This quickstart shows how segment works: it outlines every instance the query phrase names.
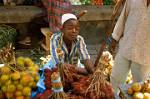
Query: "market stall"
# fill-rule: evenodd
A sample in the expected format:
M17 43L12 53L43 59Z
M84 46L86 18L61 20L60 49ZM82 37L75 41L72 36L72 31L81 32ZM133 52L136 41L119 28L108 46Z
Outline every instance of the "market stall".
M7 44L1 47L0 56L1 54L0 69L1 72L0 77L1 80L0 85L0 99L14 99L12 98L19 99L27 99L31 98L40 99L68 99L66 98L73 99L113 99L115 98L112 87L109 82L109 79L113 62L112 55L107 52L102 53L104 55L100 60L99 58L99 63L96 70L93 74L89 75L84 75L78 74L75 70L74 65L66 64L61 63L56 65L51 60L51 56L48 60L44 58L42 60L46 62L38 61L42 63L38 64L34 62L29 58L19 55L15 56L15 51L11 45L6 46ZM86 27L92 26L90 22L92 22L95 24L96 21L101 22L96 24L97 31L90 35L89 41L92 46L92 42L96 42L100 39L98 34L95 34L99 31L99 27L103 27L102 33L107 30L105 26L104 21L111 21L111 15L113 11L114 2L110 0L81 0L83 1L72 2L73 8L77 13L83 10L87 10L87 14L80 19L82 26L88 26ZM13 3L4 4L8 6L0 6L1 11L0 16L0 22L4 24L8 24L28 23L37 15L42 13L42 10L40 8L33 6L27 6L25 5L17 6ZM94 36L98 37L94 41L90 41L93 34ZM5 34L5 32L10 33L5 27L4 30L0 34ZM13 28L8 28L15 31L11 32L12 34L18 32ZM81 34L88 38L89 31L85 34ZM13 35L12 40L14 39L16 35ZM89 23L85 25L88 20ZM95 28L95 25L91 30ZM82 33L86 31L82 30ZM94 53L95 56L98 53ZM9 40L6 39L5 42ZM12 41L9 42L12 43Z

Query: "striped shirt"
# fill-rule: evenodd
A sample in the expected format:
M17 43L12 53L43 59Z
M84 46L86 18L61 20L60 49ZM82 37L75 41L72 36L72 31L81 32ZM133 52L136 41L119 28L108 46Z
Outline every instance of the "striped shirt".
M90 54L89 56L88 52L86 48L86 45L84 41L83 37L82 37L79 35L78 35L76 40L72 43L72 46L70 54L69 54L66 46L62 38L62 33L56 33L52 35L50 42L50 53L52 56L52 58L56 65L57 64L61 61L62 62L63 62L76 65L80 62L79 61L83 62L84 60L89 59L90 59ZM61 60L60 60L58 56L57 51L58 47L59 48L62 50L63 54L63 56Z

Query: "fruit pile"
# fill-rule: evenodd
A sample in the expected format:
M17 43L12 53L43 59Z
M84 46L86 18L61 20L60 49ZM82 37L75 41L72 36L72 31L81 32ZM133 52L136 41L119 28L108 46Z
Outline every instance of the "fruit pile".
M15 63L7 64L0 68L0 99L6 99L4 98L13 99L30 99L30 97L32 89L36 88L36 84L39 79L38 72L39 68L30 58L18 57Z
M150 80L148 80L143 83L141 83L135 82L130 85L132 86L128 88L127 93L132 96L133 96L133 99L150 99Z

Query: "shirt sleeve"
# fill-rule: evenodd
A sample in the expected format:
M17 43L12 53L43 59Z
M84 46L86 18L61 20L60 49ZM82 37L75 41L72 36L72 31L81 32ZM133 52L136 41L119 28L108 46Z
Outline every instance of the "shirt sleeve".
M57 52L58 45L58 41L55 34L53 35L52 36L50 40L50 53L52 57L52 59L56 65L57 64L59 63L59 60Z
M86 45L84 41L83 37L80 36L79 45L80 59L82 61L88 59L90 59L90 56L87 50Z
M117 42L123 34L125 26L126 20L128 16L129 10L129 1L127 0L126 1L122 11L116 24L113 31L112 36Z

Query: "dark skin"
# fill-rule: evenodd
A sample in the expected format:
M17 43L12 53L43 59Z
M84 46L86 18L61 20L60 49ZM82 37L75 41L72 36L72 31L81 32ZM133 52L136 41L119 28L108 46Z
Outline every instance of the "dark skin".
M71 20L66 21L63 26L62 30L63 34L63 39L65 43L68 50L68 53L72 52L71 51L72 43L75 39L76 40L77 37L79 33L80 28L78 20L73 19L69 19ZM94 68L93 64L90 59L85 59L87 60L84 60L85 69L81 68L77 67L79 68L76 68L78 72L79 73L84 74L93 73L94 71L94 70L93 66Z

